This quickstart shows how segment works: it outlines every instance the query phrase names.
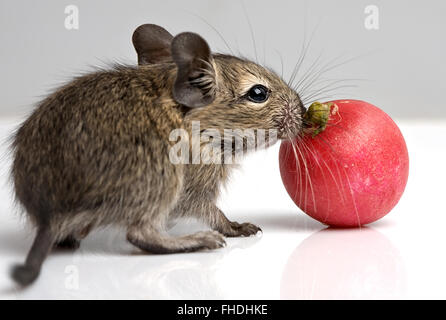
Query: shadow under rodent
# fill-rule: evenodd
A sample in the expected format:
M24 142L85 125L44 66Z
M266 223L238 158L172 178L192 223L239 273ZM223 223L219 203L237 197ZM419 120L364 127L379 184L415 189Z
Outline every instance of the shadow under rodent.
M36 279L45 258L53 246L78 247L81 240L96 228L114 224L126 228L128 241L142 250L154 253L175 253L218 248L225 245L224 237L249 236L261 230L254 224L231 222L216 205L216 201L233 165L224 163L206 164L173 164L169 158L169 150L175 143L168 138L173 129L183 129L190 133L192 121L200 121L201 128L226 129L254 129L277 130L280 139L291 139L301 131L304 108L298 95L277 74L250 61L223 54L212 54L206 41L195 33L185 32L174 37L164 29L156 25L146 24L137 28L133 35L133 43L138 55L138 66L117 66L82 76L61 87L38 104L34 111L16 132L13 142L14 156L12 174L17 200L24 208L31 223L36 227L37 234L24 265L13 267L12 276L20 285L27 285ZM166 231L168 222L179 217L195 217L210 226L213 230L177 237L169 236Z

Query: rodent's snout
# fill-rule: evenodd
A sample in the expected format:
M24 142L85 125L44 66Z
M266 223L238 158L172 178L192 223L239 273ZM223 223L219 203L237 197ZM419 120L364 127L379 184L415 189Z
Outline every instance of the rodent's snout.
M279 118L279 122L278 139L291 139L295 137L300 134L303 129L303 116L306 110L302 102L298 99L285 104L282 110L281 116Z

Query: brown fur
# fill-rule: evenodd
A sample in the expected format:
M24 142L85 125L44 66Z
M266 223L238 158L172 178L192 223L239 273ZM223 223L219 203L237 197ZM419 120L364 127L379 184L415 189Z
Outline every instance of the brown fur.
M168 140L172 129L182 128L190 131L191 121L199 120L202 129L249 128L278 129L281 134L285 129L297 134L301 128L302 105L297 94L272 72L249 61L225 55L213 55L204 64L205 70L192 80L194 86L198 86L212 102L202 107L190 108L176 102L172 90L176 85L178 65L163 56L161 62L138 66L120 66L79 77L47 97L21 126L15 135L12 174L17 199L24 207L30 220L42 233L51 235L50 242L64 246L78 246L80 240L95 228L112 224L123 226L128 232L127 239L142 250L158 253L167 253L219 248L225 244L223 236L246 236L257 233L260 229L252 224L231 222L216 205L221 187L228 178L232 164L172 164L169 159L169 148L175 143ZM214 230L175 238L166 233L168 221L180 217L195 217L205 222ZM257 82L269 87L272 93L266 103L257 104L245 99L246 91ZM25 284L33 280L15 273L16 280Z

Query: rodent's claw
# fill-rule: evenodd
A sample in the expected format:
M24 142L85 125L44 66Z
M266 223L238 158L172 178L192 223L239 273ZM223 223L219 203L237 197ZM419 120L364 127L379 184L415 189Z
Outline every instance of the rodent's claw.
M203 249L216 249L221 248L226 246L226 242L223 235L220 233L216 231L204 231L198 233L194 235L194 237L200 244Z
M223 232L224 235L228 237L238 237L242 236L244 237L254 235L256 235L259 231L262 232L262 230L257 226L253 224L249 223L243 223L241 224L237 222L231 222L230 225L230 229Z

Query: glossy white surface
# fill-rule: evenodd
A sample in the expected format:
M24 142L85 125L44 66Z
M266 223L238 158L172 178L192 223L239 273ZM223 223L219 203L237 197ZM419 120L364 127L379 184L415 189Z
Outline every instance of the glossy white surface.
M220 202L220 206L231 220L256 223L263 228L263 235L258 237L228 239L228 247L215 251L157 256L143 254L126 242L123 231L108 229L91 234L83 243L78 252L54 252L49 256L36 283L25 290L19 290L10 280L8 272L11 265L23 260L30 246L33 236L23 225L13 208L10 186L6 183L10 160L4 155L1 160L0 247L0 298L9 299L131 298L142 299L206 299L220 298L224 299L335 298L446 298L446 234L444 227L446 221L445 196L446 122L399 122L400 127L406 139L410 156L410 175L405 194L393 211L381 220L361 229L345 230L330 229L300 212L289 198L282 184L278 168L278 146L247 157L241 169L235 173ZM1 119L1 141L11 132L17 120ZM196 223L174 227L173 233L183 233L205 228ZM0 154L5 155L4 143Z

